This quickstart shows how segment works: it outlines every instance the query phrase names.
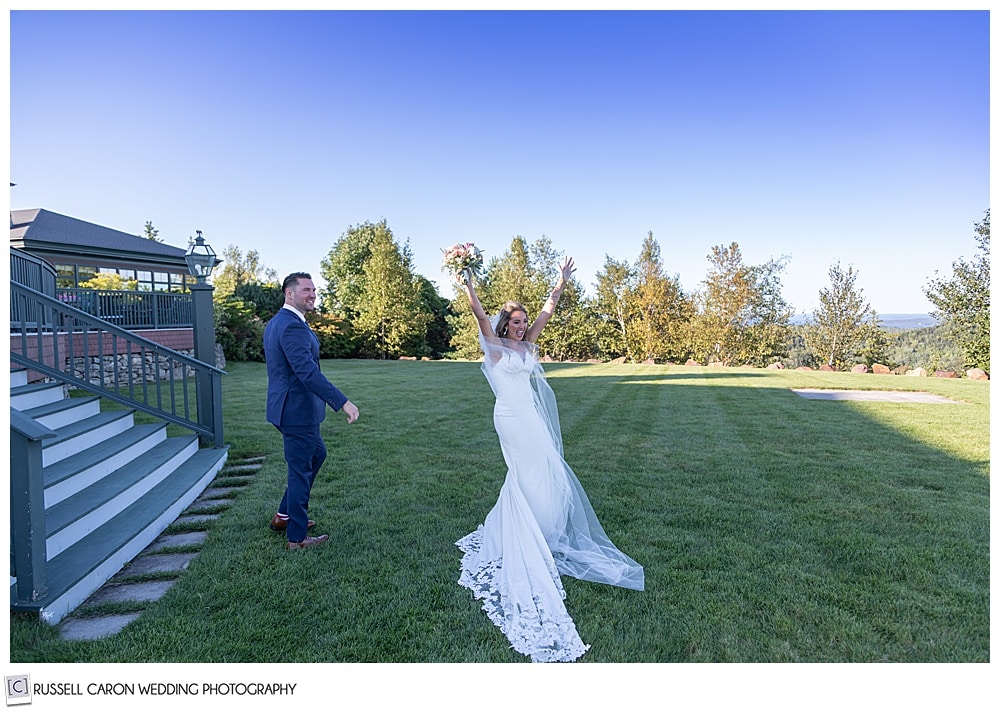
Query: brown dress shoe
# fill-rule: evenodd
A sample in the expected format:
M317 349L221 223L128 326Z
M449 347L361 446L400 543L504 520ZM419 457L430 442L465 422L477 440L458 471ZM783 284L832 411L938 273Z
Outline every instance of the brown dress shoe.
M292 542L290 541L286 543L286 550L297 550L321 544L325 542L329 539L329 535L324 534L316 537L306 537L302 542Z
M278 514L275 514L270 523L270 529L276 532L286 532L287 530L288 519L280 517ZM307 529L314 527L315 521L310 519L307 523Z

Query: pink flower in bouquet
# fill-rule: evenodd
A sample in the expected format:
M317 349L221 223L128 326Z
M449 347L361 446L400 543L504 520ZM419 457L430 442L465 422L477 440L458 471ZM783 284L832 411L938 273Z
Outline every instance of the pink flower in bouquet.
M478 276L483 269L483 258L481 250L472 243L458 243L442 251L444 255L442 266L442 271L446 270L459 280L465 271L470 271L474 275Z

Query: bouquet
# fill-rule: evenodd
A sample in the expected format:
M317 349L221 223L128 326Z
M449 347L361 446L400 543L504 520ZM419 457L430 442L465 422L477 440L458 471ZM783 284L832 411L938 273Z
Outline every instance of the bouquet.
M447 270L459 281L463 280L464 271L469 271L475 276L479 276L483 268L483 260L482 251L472 243L458 243L442 251L444 255L442 266L442 271Z

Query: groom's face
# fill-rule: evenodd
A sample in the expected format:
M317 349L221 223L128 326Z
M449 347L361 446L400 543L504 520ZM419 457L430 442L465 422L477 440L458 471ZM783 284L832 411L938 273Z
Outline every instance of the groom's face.
M312 279L300 278L286 290L286 302L300 312L304 314L315 309L316 291Z

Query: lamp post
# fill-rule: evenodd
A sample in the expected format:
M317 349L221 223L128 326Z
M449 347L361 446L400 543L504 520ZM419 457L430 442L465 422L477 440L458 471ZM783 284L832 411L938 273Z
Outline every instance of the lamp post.
M194 358L214 367L216 363L213 302L212 295L214 288L207 280L216 266L222 262L203 238L201 230L196 230L197 237L190 241L185 257L189 271L196 281L190 288L192 295L192 321L194 340ZM199 425L211 425L215 434L213 445L222 446L221 382L215 377L218 387L213 387L213 378L208 370L199 370L196 374L196 397Z
M212 247L205 242L201 230L196 230L197 237L189 241L188 251L184 255L190 274L196 278L197 283L204 284L216 266L222 262L216 255Z

